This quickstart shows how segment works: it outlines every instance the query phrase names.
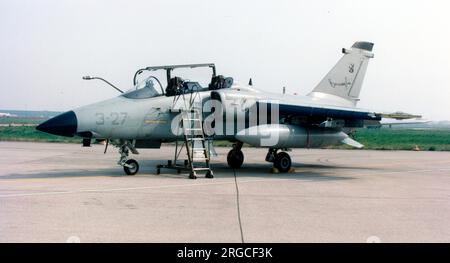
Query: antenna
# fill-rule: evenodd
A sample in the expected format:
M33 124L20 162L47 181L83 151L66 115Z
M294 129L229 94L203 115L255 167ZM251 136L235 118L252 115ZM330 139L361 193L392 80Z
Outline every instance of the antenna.
M287 93L286 92L286 88L287 87L283 86L283 94Z
M252 79L251 77L249 80L249 81L248 85L251 86L253 86Z

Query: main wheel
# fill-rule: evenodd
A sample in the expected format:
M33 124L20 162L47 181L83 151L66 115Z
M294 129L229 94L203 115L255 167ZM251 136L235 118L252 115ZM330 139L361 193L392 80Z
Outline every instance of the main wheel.
M279 152L275 157L274 164L275 168L276 168L281 172L287 172L290 170L291 166L291 159L288 153L284 152Z
M236 169L241 167L244 161L244 156L241 150L231 149L233 150L230 150L227 156L227 162L230 167Z
M125 164L128 166L123 166L124 170L127 175L135 175L139 170L139 165L137 161L133 159L130 159L125 162Z

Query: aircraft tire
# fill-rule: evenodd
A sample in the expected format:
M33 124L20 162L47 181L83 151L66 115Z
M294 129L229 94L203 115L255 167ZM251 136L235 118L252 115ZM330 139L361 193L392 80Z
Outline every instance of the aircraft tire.
M129 175L135 175L139 170L139 165L137 161L133 159L130 159L126 161L125 164L132 166L131 168L126 166L123 167L126 174Z
M292 165L291 159L288 153L284 152L280 152L276 154L274 162L274 165L279 171L280 172L284 173L289 171L291 168L291 163Z
M229 166L230 167L236 169L240 168L242 165L244 161L244 155L242 151L241 150L233 149L231 150L230 150L227 156L227 162Z

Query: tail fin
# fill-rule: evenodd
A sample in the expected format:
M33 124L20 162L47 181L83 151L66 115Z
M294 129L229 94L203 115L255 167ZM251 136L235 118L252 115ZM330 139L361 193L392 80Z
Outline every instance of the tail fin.
M341 102L355 106L358 100L364 78L367 68L369 59L375 56L371 53L374 44L369 42L355 42L350 50L343 48L342 51L344 55L325 77L321 81L308 96L332 100L339 104Z

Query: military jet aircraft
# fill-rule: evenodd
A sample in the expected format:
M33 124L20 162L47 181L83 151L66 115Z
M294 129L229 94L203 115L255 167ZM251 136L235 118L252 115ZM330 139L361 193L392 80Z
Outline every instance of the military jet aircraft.
M265 160L272 163L279 172L288 172L291 168L291 158L286 151L292 148L320 148L343 143L359 148L364 146L350 138L347 134L356 128L379 122L383 114L356 107L367 68L369 59L373 58L373 43L356 41L350 49L342 49L343 56L307 96L298 96L265 92L255 89L250 81L249 85L241 85L234 82L232 78L216 74L215 64L174 65L142 68L137 71L133 79L133 87L128 91L124 92L108 82L106 82L122 93L117 97L65 112L37 126L38 130L57 135L82 137L84 146L89 146L91 139L106 140L106 149L109 143L119 148L120 158L118 164L122 166L127 174L136 174L140 168L136 160L129 159L129 153L138 154L138 148L158 148L165 142L182 142L182 146L176 145L175 160L158 166L158 172L164 168L174 168L180 171L186 168L191 178L196 178L196 172L202 170L206 171L206 177L212 178L213 174L209 162L213 151L212 142L216 140L226 140L234 143L227 156L228 165L234 169L240 168L245 160L241 149L244 143L256 147L269 148ZM201 86L198 82L185 80L178 76L172 76L175 70L181 68L193 69L205 66L213 70L210 84L206 87ZM166 77L164 86L156 76L151 75L141 81L136 80L143 73L151 73L159 70L165 71ZM183 164L179 164L178 156L182 149L186 149L188 158ZM84 77L84 79L102 79L93 77ZM199 168L198 162L207 164Z

